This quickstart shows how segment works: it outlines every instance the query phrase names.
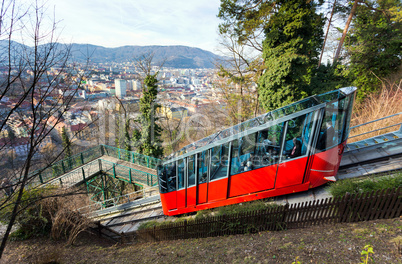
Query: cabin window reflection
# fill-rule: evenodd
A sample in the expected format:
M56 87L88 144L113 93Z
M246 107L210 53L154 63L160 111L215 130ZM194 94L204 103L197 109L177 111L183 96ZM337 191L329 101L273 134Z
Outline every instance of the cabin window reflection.
M198 170L198 174L199 184L207 182L209 158L209 151L204 151L198 154L198 166L197 164Z
M340 144L342 141L342 137L345 127L344 123L346 119L346 113L347 107L349 103L349 99L344 98L344 99L337 101L327 105L323 119L317 144L317 150L325 150Z
M256 145L254 153L250 155L250 159L252 163L253 168L258 168L271 165L278 163L279 159L281 144L281 140L283 131L284 123L280 123L258 132Z
M313 121L313 111L311 113L297 117L288 121L283 152L282 153L282 159L291 159L299 157L306 155L310 138L312 133L311 132Z
M185 181L184 183L185 175L185 170L186 166L185 159L182 159L178 161L178 189L181 189L185 187Z
M159 173L159 181L160 189L161 193L171 192L176 190L176 164L175 162L164 165L161 169Z
M211 181L217 179L222 178L227 176L228 163L229 147L229 143L225 143L225 144L218 146L215 147L211 149L211 168L210 179Z
M188 187L194 186L196 181L195 182L196 177L195 162L195 155L191 155L193 156L188 157Z

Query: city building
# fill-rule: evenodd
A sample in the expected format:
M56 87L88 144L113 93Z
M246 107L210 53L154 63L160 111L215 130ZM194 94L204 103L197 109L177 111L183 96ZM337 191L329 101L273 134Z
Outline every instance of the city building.
M127 84L126 80L120 79L115 79L115 92L117 97L120 98L124 98L126 95L126 90Z

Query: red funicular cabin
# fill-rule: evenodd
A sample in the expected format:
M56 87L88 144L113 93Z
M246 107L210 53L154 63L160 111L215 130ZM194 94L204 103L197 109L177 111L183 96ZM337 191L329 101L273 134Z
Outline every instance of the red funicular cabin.
M262 115L214 134L191 144L166 158L158 169L159 186L164 215L176 215L216 207L297 192L304 191L321 185L329 181L335 181L340 162L349 132L349 126L356 87L347 87L323 94L309 97L300 101Z

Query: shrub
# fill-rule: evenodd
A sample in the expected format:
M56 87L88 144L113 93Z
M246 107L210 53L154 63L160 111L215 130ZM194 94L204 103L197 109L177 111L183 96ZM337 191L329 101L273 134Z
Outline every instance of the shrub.
M72 244L80 232L86 229L89 224L89 220L81 216L75 209L80 203L83 197L71 196L71 189L69 194L66 191L58 189L53 186L49 187L25 190L19 208L20 212L16 218L16 222L17 230L11 236L11 238L18 239L26 239L37 236L43 236L50 235L54 240L67 239L68 244ZM0 220L3 222L9 222L16 199L16 194L8 203L8 204L0 214Z
M48 188L33 189L24 191L18 210L20 211L16 218L16 223L19 229L10 237L17 239L25 239L29 238L33 236L38 236L45 235L49 233L51 228L51 221L50 216L39 201L44 197L50 194L54 191L54 187L46 187ZM17 195L14 195L7 203L7 204L1 212L0 217L1 222L9 222L11 217L15 202L16 202Z
M347 179L333 183L329 186L329 191L333 197L343 197L347 193L354 194L374 191L392 188L402 187L402 173L400 172L393 175L385 176L381 176L374 178L367 178L363 180L359 179Z

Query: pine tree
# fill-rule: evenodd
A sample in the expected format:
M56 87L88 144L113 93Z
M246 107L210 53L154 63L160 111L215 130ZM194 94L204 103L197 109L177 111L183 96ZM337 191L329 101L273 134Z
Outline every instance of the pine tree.
M64 126L62 129L62 144L64 149L65 157L67 158L72 156L71 145L71 143L68 135Z
M158 81L156 77L157 73L153 74L147 74L147 75L144 81L144 86L143 95L140 100L140 108L141 116L138 121L141 125L140 130L134 130L133 136L133 140L137 142L137 151L142 154L154 157L159 158L163 156L163 150L160 138L162 129L156 122L157 118L155 116L156 108L160 106L155 103L157 96L157 83Z
M318 64L319 52L323 42L323 31L324 21L322 15L316 13L317 4L313 1L297 0L285 0L278 3L279 10L270 17L269 21L265 30L265 39L263 43L263 56L266 66L266 70L259 80L259 98L263 107L267 110L271 110L283 106L307 96L312 93L309 86L312 77Z

